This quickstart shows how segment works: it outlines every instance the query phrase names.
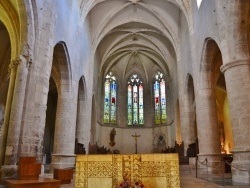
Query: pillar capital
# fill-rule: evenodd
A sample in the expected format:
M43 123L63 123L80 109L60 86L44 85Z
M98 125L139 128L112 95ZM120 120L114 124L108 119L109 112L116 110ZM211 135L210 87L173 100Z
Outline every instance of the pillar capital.
M31 56L29 54L27 55L21 55L15 59L11 61L11 64L10 62L8 69L9 67L9 72L16 70L19 64L27 65L26 66L28 69L29 67L32 62Z
M32 62L31 55L29 54L25 55L20 55L19 58L26 66L28 68L29 68Z
M8 67L9 71L8 69L9 72L14 71L16 70L21 60L19 59L21 58L17 58L14 60L12 60Z
M246 58L248 59L244 59L233 61L232 61L221 66L220 69L222 73L225 73L225 71L236 66L246 65L250 65L250 58Z

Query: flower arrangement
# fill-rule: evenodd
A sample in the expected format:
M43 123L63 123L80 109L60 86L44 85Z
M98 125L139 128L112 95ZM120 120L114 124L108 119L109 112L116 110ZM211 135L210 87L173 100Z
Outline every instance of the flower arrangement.
M136 181L132 187L135 188L145 188L141 181Z
M133 182L130 181L129 175L126 171L123 175L123 182L120 183L118 187L121 188L145 188L141 181L140 180Z

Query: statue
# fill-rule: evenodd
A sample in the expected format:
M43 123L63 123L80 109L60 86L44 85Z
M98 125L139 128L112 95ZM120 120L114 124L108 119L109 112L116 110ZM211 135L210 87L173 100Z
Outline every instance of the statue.
M113 128L110 134L110 143L109 143L112 148L115 144L115 138L116 132L115 128Z
M163 135L161 135L158 137L157 148L158 152L160 152L160 153L164 150L166 150L166 143L164 138Z

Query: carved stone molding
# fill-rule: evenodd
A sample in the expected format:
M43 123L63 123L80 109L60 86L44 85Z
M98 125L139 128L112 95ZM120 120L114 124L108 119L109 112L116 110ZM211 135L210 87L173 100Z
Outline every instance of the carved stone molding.
M225 71L233 67L243 65L250 65L250 59L241 59L243 60L239 60L227 63L223 65L222 65L220 69L222 73L225 73Z

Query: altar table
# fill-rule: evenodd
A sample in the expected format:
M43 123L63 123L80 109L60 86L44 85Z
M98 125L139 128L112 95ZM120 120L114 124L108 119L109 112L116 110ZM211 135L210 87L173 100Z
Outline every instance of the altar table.
M76 155L76 169L75 188L115 188L119 187L119 184L123 182L123 174L126 173L128 174L131 182L141 181L145 188L180 188L179 167L179 163L178 154L133 154L129 155L115 154L108 155Z

